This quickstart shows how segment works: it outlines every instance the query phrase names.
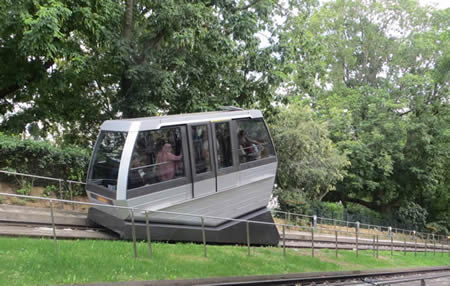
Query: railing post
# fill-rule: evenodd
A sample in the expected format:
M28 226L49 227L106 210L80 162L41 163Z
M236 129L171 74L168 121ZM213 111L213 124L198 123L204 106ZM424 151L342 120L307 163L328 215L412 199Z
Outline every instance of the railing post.
M406 256L406 237L404 234L404 256Z
M335 249L336 259L338 256L338 233L339 232L335 231Z
M356 223L356 231L359 235L360 229L360 223L358 220Z
M207 257L206 239L205 226L204 221L204 217L202 215L201 219L202 233L202 238L204 250L204 257Z
M375 239L376 239L374 234L373 236L373 256L376 256L375 243Z
M53 233L54 245L55 243L56 256L58 256L58 246L57 242L56 231L54 215L53 201L54 200L50 199L50 205L51 217Z
M60 179L58 180L59 184L59 198L62 199L62 180ZM62 209L64 209L64 203L61 202Z
M425 240L425 256L427 256L427 243L429 235L427 232Z
M249 225L249 221L247 221L246 223L246 227L247 241L248 251L248 255L249 257L251 253L250 246L250 236Z
M393 256L393 234L391 237L391 256Z
M315 256L314 251L314 228L311 228L311 233L312 241L311 239L312 245L312 257L313 257Z
M433 256L435 256L436 251L436 247L435 236L433 232L432 236L433 240Z
M136 237L135 226L134 213L133 209L130 209L131 218L132 226L132 234L133 244L134 254L134 258L137 258L137 254Z
M379 256L379 236L377 233L376 238L376 257L378 260Z
M291 216L289 211L287 214L287 221L290 222L291 220Z
M414 256L417 256L417 242L416 231L413 232L414 238Z
M285 226L283 223L282 227L283 239L283 255L285 258L286 254L286 250L285 246L286 248L285 241L286 236L285 233Z
M317 227L317 215L314 215L313 218L313 227L315 231Z
M390 225L388 228L389 237L392 237L392 228Z
M356 240L356 255L358 258L359 254L359 233L357 232L355 232ZM359 224L357 221L357 225Z
M69 188L70 196L70 200L73 201L73 193L72 188L72 184L69 180ZM72 210L76 209L75 208L75 205L72 201L71 206L72 204Z
M149 254L150 259L152 259L152 252L151 235L149 221L149 216L147 211L145 211L146 223L146 230L147 238L148 242Z

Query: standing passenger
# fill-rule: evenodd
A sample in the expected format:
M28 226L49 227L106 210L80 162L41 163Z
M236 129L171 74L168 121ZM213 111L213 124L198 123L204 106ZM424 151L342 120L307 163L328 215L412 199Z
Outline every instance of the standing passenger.
M182 156L182 155L177 156L172 153L172 148L171 144L167 143L165 143L160 152L157 154L158 174L159 178L161 182L169 180L174 178L176 173L176 168L177 162L181 160Z

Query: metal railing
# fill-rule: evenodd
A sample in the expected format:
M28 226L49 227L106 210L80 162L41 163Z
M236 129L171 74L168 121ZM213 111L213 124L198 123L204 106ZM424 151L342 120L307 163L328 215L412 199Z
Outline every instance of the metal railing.
M421 241L443 238L446 236L442 235L438 235L433 233L419 232L415 230L411 230L396 228L389 226L384 226L371 224L367 224L358 222L327 218L314 215L306 215L276 210L272 210L272 214L282 214L282 216L286 222L296 222L302 224L310 225L315 228L319 225L328 225L333 227L327 229L332 232L334 229L343 228L349 231L352 229L359 233L365 232L368 233L383 234L387 232L389 237L394 235L409 236L410 240L415 240L417 238Z
M26 173L13 172L4 170L0 170L0 174L1 173L8 175L13 175L17 176L28 177L37 179L41 179L58 182L58 192L62 197L63 189L63 183L68 183L69 194L70 200L73 200L73 193L72 184L85 185L87 184L85 182L69 180L65 179L49 177L36 175L24 174ZM72 204L72 210L76 209L75 208L75 204Z
M204 248L204 256L207 256L205 223L205 219L240 222L246 224L246 239L248 250L248 255L251 255L251 241L250 224L260 224L273 225L283 234L282 239L281 246L283 250L283 255L286 256L286 230L298 230L310 233L311 238L310 245L312 257L314 256L316 247L314 243L323 243L323 238L318 238L314 234L321 232L334 234L334 240L327 239L327 242L334 245L336 256L338 256L338 238L347 239L352 237L352 243L357 246L354 249L357 257L361 249L368 250L372 245L373 255L378 258L380 246L389 249L393 256L394 246L399 249L399 239L394 243L394 235L400 239L403 238L403 249L405 256L407 251L414 249L415 256L419 252L424 252L425 256L429 251L433 250L433 255L436 255L436 250L441 251L442 254L447 251L450 257L450 248L449 241L441 236L432 235L432 241L429 234L416 232L412 231L413 237L412 241L407 242L406 235L401 236L388 227L388 234L382 231L382 227L378 226L373 228L378 232L375 234L361 232L361 226L366 225L370 227L371 225L326 218L276 211L273 212L285 213L286 217L285 223L272 223L213 216L204 216L193 214L163 211L150 211L136 207L126 207L76 201L72 200L72 194L70 200L39 197L34 196L4 193L0 193L0 196L4 196L35 200L44 200L49 202L51 220L56 251L58 253L56 229L54 217L54 203L57 202L71 204L73 209L75 205L83 205L107 208L125 209L129 211L132 224L132 233L134 252L134 256L137 257L136 243L135 216L135 212L140 212L145 216L146 224L146 234L148 242L149 252L150 259L152 256L152 247L150 221L151 216L156 214L175 215L183 217L194 217L198 218L202 233L202 240ZM84 182L79 182L48 177L31 175L6 171L0 171L7 174L32 177L51 180L59 182L61 187L62 182L85 184ZM293 224L289 223L292 216L297 217L306 218L310 223L305 225ZM318 223L324 220L332 220L335 227L334 229L327 228ZM345 230L337 228L337 222L343 222L346 226ZM366 245L362 249L360 245Z
M282 242L283 255L286 256L286 229L297 229L310 232L311 236L310 246L311 250L311 255L315 257L315 243L320 242L314 234L317 230L321 230L321 227L311 227L289 224L271 223L215 216L210 216L164 211L150 211L134 207L129 207L117 206L60 199L47 198L32 196L4 193L0 193L0 196L14 197L26 199L40 200L44 200L49 203L52 228L56 254L58 255L57 230L54 215L54 203L57 202L92 206L106 208L124 209L129 211L132 224L132 236L134 257L137 258L136 234L136 230L134 218L136 212L144 213L146 220L146 234L148 243L149 257L152 258L152 245L150 221L151 215L157 214L174 215L186 217L197 217L201 226L203 248L204 256L207 257L207 246L205 226L205 219L213 219L246 223L246 242L248 250L247 254L251 256L251 239L250 224L257 224L272 225L283 231ZM373 249L373 256L379 257L379 246L383 247L390 246L391 256L393 256L394 248L393 236L391 235L390 244L380 243L380 235L374 236L372 248L365 247L365 250ZM443 256L445 251L450 256L450 245L444 244L442 240L438 246L434 239L433 246L428 248L433 250L433 255L436 255L436 250L440 251ZM354 243L357 247L353 248L358 256L360 250L363 250L360 245L361 239L359 232L352 232L355 238ZM347 233L347 231L335 230L335 240L333 241L335 246L336 258L338 255L338 234ZM407 247L411 249L412 245L404 244L404 252L406 256ZM415 256L417 254L417 241L414 245ZM363 243L367 246L368 244L367 240ZM425 256L427 253L427 248L425 248ZM398 242L396 246L398 249ZM332 249L332 247L327 248Z

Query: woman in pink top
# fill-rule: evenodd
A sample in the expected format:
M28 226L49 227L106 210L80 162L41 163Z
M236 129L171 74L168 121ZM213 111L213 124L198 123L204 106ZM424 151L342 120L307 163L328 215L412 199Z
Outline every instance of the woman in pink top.
M161 182L169 180L175 177L177 164L181 159L182 155L177 156L172 153L172 148L171 144L167 143L165 143L160 152L157 155L158 171L158 175Z

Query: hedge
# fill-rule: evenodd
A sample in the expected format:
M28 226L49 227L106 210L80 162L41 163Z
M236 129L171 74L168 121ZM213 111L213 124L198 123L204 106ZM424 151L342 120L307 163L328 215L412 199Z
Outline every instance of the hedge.
M29 174L79 181L85 181L91 152L90 150L73 146L59 147L47 141L38 141L27 139L23 140L16 136L10 136L0 133L0 170L6 170Z

